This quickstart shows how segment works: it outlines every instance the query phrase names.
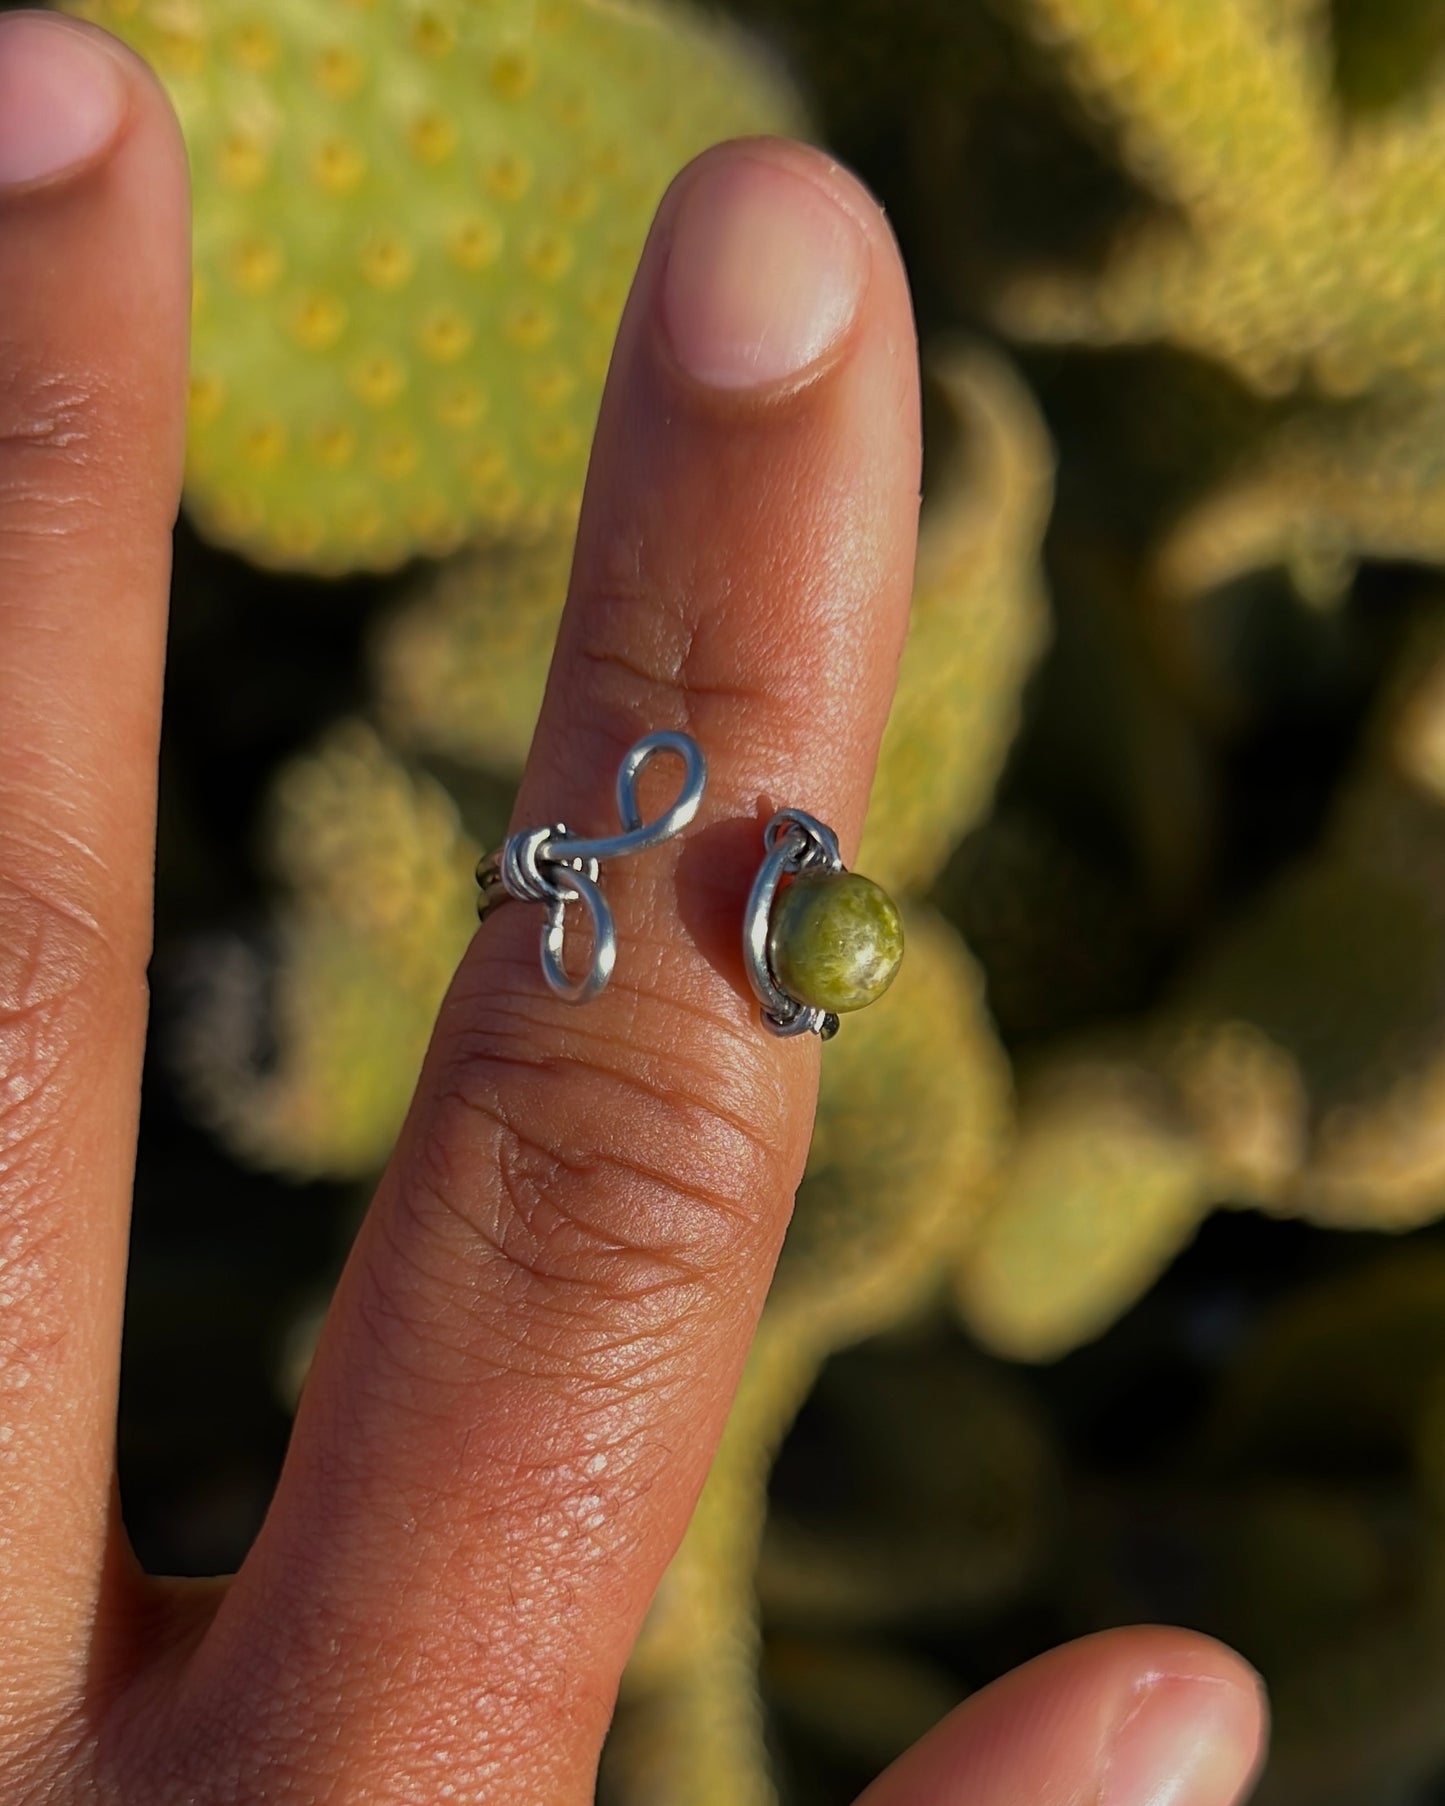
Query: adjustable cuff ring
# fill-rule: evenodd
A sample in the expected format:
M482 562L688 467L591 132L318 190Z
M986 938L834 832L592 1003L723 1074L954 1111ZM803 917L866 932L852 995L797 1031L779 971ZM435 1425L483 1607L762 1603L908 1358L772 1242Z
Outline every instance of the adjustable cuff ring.
M681 732L658 731L641 738L624 757L617 774L616 793L621 833L595 838L576 836L563 823L513 833L501 848L483 857L477 868L479 917L484 921L493 908L510 899L545 905L540 952L543 974L552 991L570 1002L585 1002L598 995L608 983L616 962L617 940L613 915L601 888L602 865L609 860L644 851L678 835L696 816L708 780L705 756L696 741ZM676 801L654 821L644 824L636 799L637 782L642 769L657 753L671 752L684 762L684 779ZM580 978L571 978L565 963L566 910L573 903L582 904L591 920L593 942L590 962Z
M894 979L903 955L903 926L896 904L877 884L845 868L833 830L803 810L783 809L773 816L764 832L764 857L747 902L743 940L745 968L767 1030L784 1038L810 1032L827 1041L838 1031L840 1014L864 1007L882 995Z

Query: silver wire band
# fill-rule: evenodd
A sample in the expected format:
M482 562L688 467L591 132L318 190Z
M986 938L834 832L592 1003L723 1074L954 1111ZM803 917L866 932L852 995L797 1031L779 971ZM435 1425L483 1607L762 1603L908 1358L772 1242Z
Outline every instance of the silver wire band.
M572 835L564 823L513 833L501 848L480 860L477 870L481 919L507 898L543 904L546 909L540 952L543 974L552 991L571 1002L585 1002L605 989L616 963L617 941L613 915L600 887L602 862L645 851L679 834L696 816L706 787L707 763L699 744L686 734L664 730L643 737L629 750L620 764L615 785L621 833L591 838ZM637 800L637 782L644 767L657 753L671 752L684 762L684 779L676 801L653 821L645 824ZM591 960L580 978L572 979L565 963L566 909L580 903L590 917L593 943Z
M841 873L846 870L834 832L817 818L800 809L782 809L772 817L764 832L764 858L750 892L744 917L744 962L751 989L761 1005L762 1022L774 1034L783 1038L812 1032L827 1040L838 1030L838 1018L828 1011L801 1003L778 986L767 955L772 906L783 880L809 872Z

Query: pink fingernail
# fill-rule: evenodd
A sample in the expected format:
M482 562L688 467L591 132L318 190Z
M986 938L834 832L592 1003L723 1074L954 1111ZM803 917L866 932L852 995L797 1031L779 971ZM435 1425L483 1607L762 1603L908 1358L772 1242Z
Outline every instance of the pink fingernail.
M663 290L663 318L678 361L699 381L728 391L760 387L798 376L823 356L853 322L866 284L870 252L861 224L817 182L763 156L735 153L717 158L699 172L684 193L674 223Z
M0 16L0 187L28 185L56 178L90 160L112 140L124 115L127 96L119 63L86 33L63 20L32 11Z
M1256 1768L1261 1735L1261 1715L1258 1699L1236 1683L1211 1676L1165 1676L1153 1682L1134 1704L1117 1733L1100 1795L1100 1806L1235 1806Z

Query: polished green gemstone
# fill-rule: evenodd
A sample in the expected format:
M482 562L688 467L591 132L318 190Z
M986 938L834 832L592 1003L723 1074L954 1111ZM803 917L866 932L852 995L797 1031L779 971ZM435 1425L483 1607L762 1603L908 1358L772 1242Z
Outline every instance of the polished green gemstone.
M899 910L887 893L869 879L852 873L803 874L779 894L772 911L767 952L773 974L783 991L803 1003L836 1013L858 1010L880 997L895 977L903 954L903 927Z

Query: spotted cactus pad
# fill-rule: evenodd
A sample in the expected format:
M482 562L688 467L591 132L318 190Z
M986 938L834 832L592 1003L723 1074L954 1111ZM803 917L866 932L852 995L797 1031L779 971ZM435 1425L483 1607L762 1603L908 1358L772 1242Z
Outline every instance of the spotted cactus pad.
M475 534L536 531L574 511L615 328L652 211L675 170L712 141L796 122L783 88L741 42L676 11L573 0L72 0L68 8L117 32L155 64L181 116L194 171L196 279L188 505L202 532L264 564L328 573L392 567L414 553L442 554Z

